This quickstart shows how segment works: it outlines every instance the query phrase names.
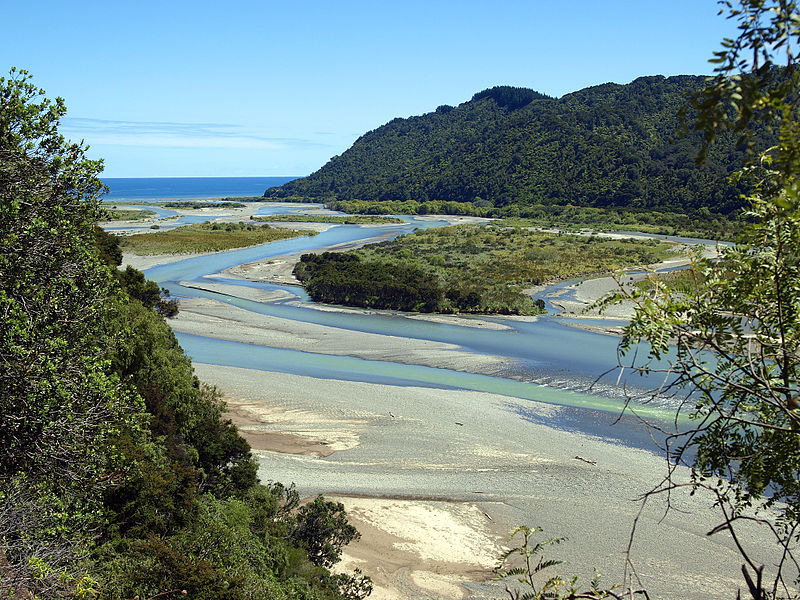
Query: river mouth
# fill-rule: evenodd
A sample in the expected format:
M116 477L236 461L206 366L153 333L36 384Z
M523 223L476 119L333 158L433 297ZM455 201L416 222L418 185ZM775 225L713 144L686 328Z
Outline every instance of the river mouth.
M386 586L422 570L429 579L446 567L420 556L422 540L449 540L451 531L482 532L480 548L505 544L504 536L517 524L542 525L547 536L567 536L551 557L570 560L565 570L589 582L594 566L618 581L634 519L638 519L635 554L637 571L654 598L728 598L725 574L738 572L737 551L705 535L716 523L716 515L679 492L668 501L681 510L669 512L656 497L642 510L637 498L661 482L668 465L652 433L633 412L620 416L628 393L659 385L658 379L642 380L617 368L617 337L577 329L565 318L435 317L314 305L297 286L239 280L218 274L236 265L271 260L336 244L356 244L367 237L400 235L415 224L387 227L335 226L316 236L171 262L147 269L145 274L183 300L184 310L171 322L200 379L219 387L245 435L250 435L261 481L294 482L303 495L341 496L369 542L383 545L347 548L344 563L373 575L389 573ZM475 589L474 597L500 597L503 590L471 582L492 577L488 568L471 566L451 585L454 600ZM668 428L677 399L633 406L646 419ZM467 547L462 538L452 538L447 548ZM369 561L387 556L392 560L377 567ZM392 575L395 558L406 566ZM673 474L687 477L686 469L676 468Z
M301 288L227 277L222 273L243 264L275 260L304 252L360 244L366 240L391 238L419 228L446 225L444 220L407 218L403 225L373 226L336 225L313 237L297 238L254 247L179 260L147 269L145 273L177 298L209 300L246 313L251 327L263 330L277 322L289 332L292 326L304 332L315 325L325 331L309 336L352 339L350 348L343 343L334 350L322 343L302 345L305 333L295 335L295 341L267 342L227 333L207 334L199 327L181 329L181 316L173 324L188 355L199 362L328 379L392 385L480 391L571 408L569 419L559 426L642 448L652 441L642 434L638 419L652 419L662 427L673 419L677 402L662 398L641 402L647 389L658 387L662 383L657 377L643 378L616 369L618 338L573 327L574 320L556 316L529 318L479 317L449 318L320 306L313 303ZM296 212L297 206L269 207L269 213ZM627 410L632 418L617 419ZM564 283L552 287L552 292L564 288ZM448 349L446 360L439 345ZM601 420L615 425L597 426ZM430 357L431 347L440 354ZM609 415L598 420L597 412Z

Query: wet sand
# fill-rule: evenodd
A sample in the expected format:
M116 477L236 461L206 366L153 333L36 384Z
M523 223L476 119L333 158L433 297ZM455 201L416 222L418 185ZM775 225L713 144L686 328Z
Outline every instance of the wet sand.
M632 449L597 438L558 429L562 408L485 393L346 382L196 363L198 377L223 389L233 418L254 445L262 479L295 482L304 495L324 494L342 500L364 537L346 549L342 568L358 567L377 582L376 598L431 597L435 598L500 597L505 593L491 580L494 561L507 541L504 536L517 524L542 525L547 537L566 536L569 540L548 550L547 557L566 559L569 563L551 572L578 573L588 583L596 566L611 584L621 579L631 526L641 505L636 499L659 481L665 470L664 460L652 452ZM672 496L673 510L665 514L663 499L653 500L640 517L633 557L637 571L654 598L731 598L738 583L739 557L726 536L705 536L717 521L705 498L689 498L679 493ZM520 418L519 409L537 411L552 427ZM766 552L769 547L753 536L747 542Z
M460 346L446 343L387 335L359 332L258 314L211 299L195 298L181 301L179 314L168 321L175 331L208 337L273 347L341 356L353 356L361 359L388 361L481 373L491 375L507 370L512 364L507 358L463 351ZM256 300L274 299L283 292L264 292L258 289L238 288L244 292L236 291L236 296ZM227 291L235 286L217 286L201 286Z

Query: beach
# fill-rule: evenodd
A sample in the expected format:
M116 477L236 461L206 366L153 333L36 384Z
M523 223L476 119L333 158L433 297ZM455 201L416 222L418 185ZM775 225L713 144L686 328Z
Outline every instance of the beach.
M344 503L363 538L346 548L341 568L357 567L376 581L375 598L435 597L440 598L501 597L504 589L491 581L493 565L508 542L507 535L516 525L542 526L546 537L567 537L567 541L548 549L547 557L569 561L551 573L578 573L586 584L597 567L609 585L622 577L631 529L641 507L640 496L658 483L667 469L663 458L652 452L639 450L558 428L563 408L484 393L346 382L196 363L197 376L224 391L232 419L253 446L261 479L295 483L305 497L321 493ZM718 519L705 500L676 493L671 499L673 509L666 513L665 497L652 500L639 518L632 559L642 583L654 598L727 598L738 583L739 556L725 536L706 537ZM550 426L520 418L520 410L533 411L554 425Z

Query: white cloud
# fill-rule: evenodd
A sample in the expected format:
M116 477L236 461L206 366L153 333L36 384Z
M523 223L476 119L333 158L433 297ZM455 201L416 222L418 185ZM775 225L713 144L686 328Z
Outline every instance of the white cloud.
M209 123L143 122L106 120L82 118L64 118L62 125L62 130L66 136L72 139L83 139L90 145L107 145L145 147L178 147L234 149L284 149L290 147L317 147L328 145L313 140L298 138L287 138L252 135L241 126L229 124Z

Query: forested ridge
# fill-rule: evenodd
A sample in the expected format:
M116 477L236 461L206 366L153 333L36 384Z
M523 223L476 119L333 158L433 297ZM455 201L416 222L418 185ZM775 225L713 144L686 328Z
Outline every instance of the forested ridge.
M121 256L117 240L94 225L101 215L101 162L86 159L84 146L68 142L57 132L64 102L46 100L24 72L13 71L0 81L0 364L0 598L38 599L67 598L134 599L187 597L208 600L287 598L334 599L363 597L370 587L367 579L331 574L327 569L338 560L342 546L357 536L339 504L320 498L302 507L295 489L274 483L259 484L249 446L227 418L219 392L200 383L165 319L178 308L136 269L117 270Z
M687 95L703 87L704 76L641 77L626 85L609 83L580 90L557 99L523 88L500 86L480 92L457 107L441 106L431 113L405 119L398 118L360 137L351 148L309 176L266 191L265 198L310 198L327 201L398 202L411 201L422 204L414 209L420 213L441 211L444 202L470 203L487 209L511 206L570 205L693 212L703 209L727 215L741 208L740 191L726 179L743 161L733 135L724 136L711 150L703 166L695 161L701 146L701 135L692 131L681 137L678 113L687 101Z

